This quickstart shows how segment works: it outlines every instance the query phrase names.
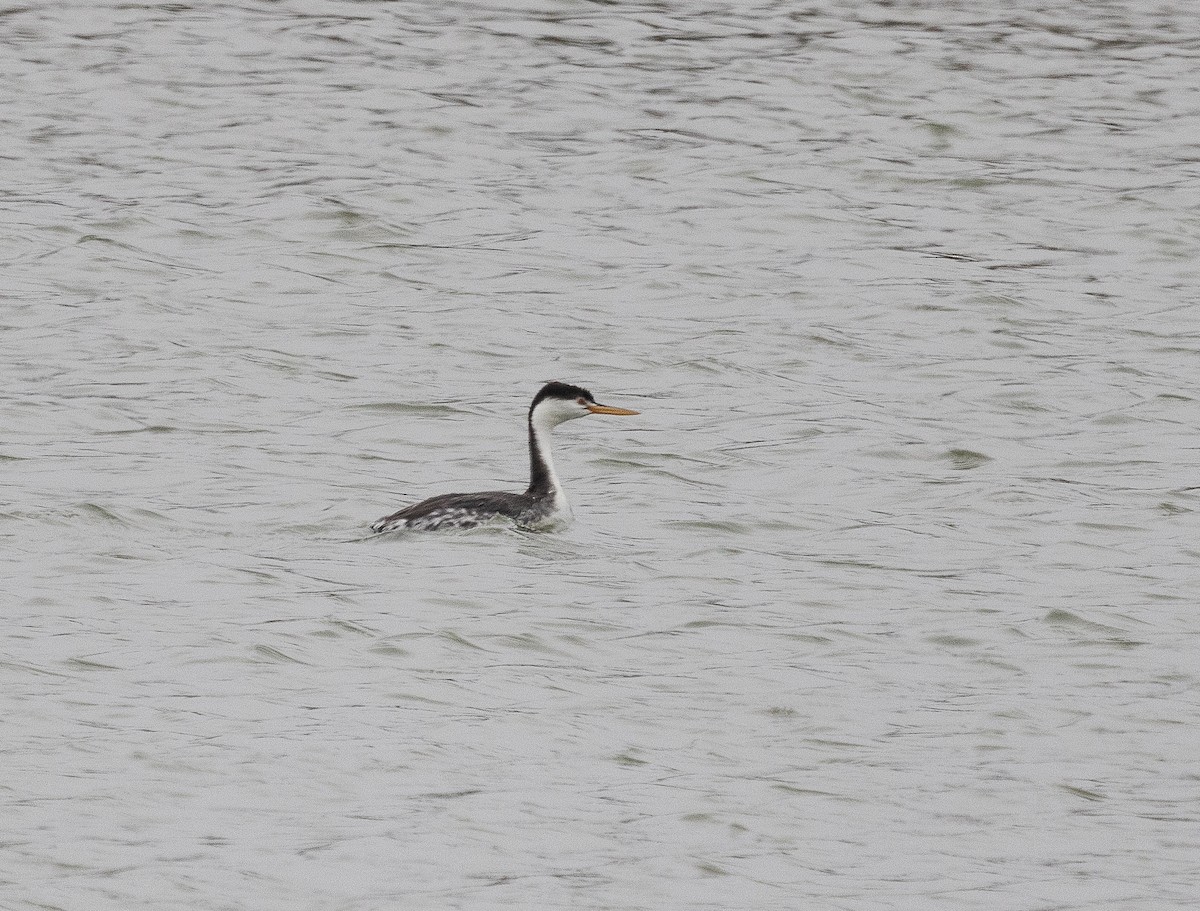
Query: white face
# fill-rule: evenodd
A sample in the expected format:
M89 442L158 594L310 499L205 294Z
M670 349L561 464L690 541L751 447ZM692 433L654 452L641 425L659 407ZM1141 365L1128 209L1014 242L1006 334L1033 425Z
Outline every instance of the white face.
M542 428L550 428L569 420L585 416L590 413L585 399L575 399L547 398L539 402L533 413L532 419L535 426Z

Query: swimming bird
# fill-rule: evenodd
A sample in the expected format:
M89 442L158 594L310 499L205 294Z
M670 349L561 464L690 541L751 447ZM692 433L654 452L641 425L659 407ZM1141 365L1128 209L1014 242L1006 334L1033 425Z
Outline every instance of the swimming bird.
M551 430L561 423L592 414L637 415L637 411L597 404L589 391L581 387L555 381L542 387L532 401L527 418L530 459L530 485L524 493L490 492L438 495L377 520L370 528L377 533L401 530L465 529L499 520L508 520L525 528L544 528L556 525L570 516L567 501L554 469L549 444Z

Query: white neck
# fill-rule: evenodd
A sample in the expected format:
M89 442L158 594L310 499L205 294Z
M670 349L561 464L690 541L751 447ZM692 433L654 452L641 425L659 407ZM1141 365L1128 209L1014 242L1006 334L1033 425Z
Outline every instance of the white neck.
M550 444L551 428L555 425L542 421L536 421L531 424L531 459L540 459L542 472L541 483L542 490L547 492L552 499L555 509L565 509L567 505L566 497L556 472ZM535 479L537 469L532 472Z
M556 473L550 449L550 438L552 429L565 421L584 416L589 413L585 405L573 400L547 398L538 403L529 415L529 436L531 471L531 480L528 492L536 497L549 499L554 510L566 511L568 507L566 497Z

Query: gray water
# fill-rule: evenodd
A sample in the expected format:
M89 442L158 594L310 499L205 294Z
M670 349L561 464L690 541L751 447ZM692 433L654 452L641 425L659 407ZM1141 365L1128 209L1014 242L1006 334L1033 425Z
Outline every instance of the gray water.
M1200 340L1200 35L1189 3L1109 2L517 3L254 2L141 4L63 0L0 9L1 328L4 642L0 650L0 907L7 909L1095 909L1192 909L1200 892L1200 486L1197 387ZM556 434L556 457L577 518L568 531L369 537L370 521L434 492L524 486L523 410L545 379L572 381L642 416L574 421Z

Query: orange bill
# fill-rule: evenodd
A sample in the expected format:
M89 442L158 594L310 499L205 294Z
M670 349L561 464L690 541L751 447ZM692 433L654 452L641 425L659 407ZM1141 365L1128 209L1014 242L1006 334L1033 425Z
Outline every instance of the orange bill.
M596 404L587 404L588 411L594 414L625 415L636 415L640 413L638 411Z

